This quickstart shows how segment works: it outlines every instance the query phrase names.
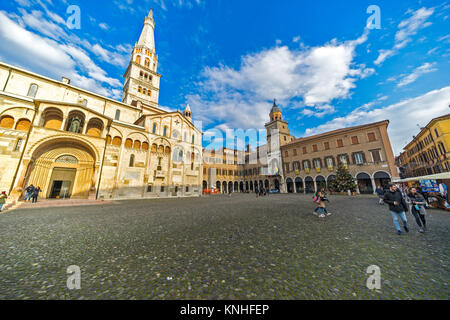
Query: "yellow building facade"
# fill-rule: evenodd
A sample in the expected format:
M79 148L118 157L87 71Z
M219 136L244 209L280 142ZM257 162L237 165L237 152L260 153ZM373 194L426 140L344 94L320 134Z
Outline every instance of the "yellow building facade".
M183 113L162 111L158 106L159 86L161 75L157 73L157 56L155 51L154 32L155 23L151 12L145 19L142 34L134 48L129 66L125 74L125 83L121 102L72 86L67 78L58 81L0 62L0 190L9 192L10 199L17 200L24 196L24 187L32 184L42 189L41 198L57 198L110 199L197 196L201 195L202 169L202 132L194 126L189 106Z
M450 114L432 119L414 138L414 139L405 146L402 152L397 159L398 165L400 169L402 178L422 176L444 172L450 172Z

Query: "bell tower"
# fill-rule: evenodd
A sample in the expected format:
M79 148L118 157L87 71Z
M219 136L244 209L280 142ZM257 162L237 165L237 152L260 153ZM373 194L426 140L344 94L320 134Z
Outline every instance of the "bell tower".
M153 10L151 9L147 17L145 17L142 31L138 41L135 45L133 49L129 66L124 76L125 80L122 98L122 102L127 104L136 105L139 100L143 107L147 106L158 107L159 91L160 81L161 75L157 73L158 57L156 53L154 36L155 22L153 18Z
M270 117L270 122L265 125L267 138L268 150L270 153L272 145L276 148L288 143L293 140L293 135L292 137L289 130L289 126L288 122L284 121L282 116L282 112L280 108L276 104L275 98L269 115Z

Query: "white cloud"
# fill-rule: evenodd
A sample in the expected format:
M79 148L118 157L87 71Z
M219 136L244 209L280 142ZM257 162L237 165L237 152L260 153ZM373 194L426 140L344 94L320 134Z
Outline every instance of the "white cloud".
M60 43L52 39L41 36L27 30L22 26L9 18L6 12L0 10L0 42L2 45L0 50L4 59L11 63L60 80L62 75L71 78L73 84L88 90L117 99L120 98L120 92L116 88L121 87L121 82L116 79L107 76L106 72L94 63L85 51L75 45ZM33 20L34 15L27 16L28 23ZM110 86L109 88L102 86L102 83ZM37 27L42 25L36 24Z
M222 65L204 68L202 75L203 79L198 87L200 94L186 97L196 114L204 114L204 121L212 122L211 118L220 119L225 123L239 128L262 127L266 121L271 105L268 101L277 98L282 106L289 106L290 102L301 101L300 105L315 108L318 114L325 113L330 113L335 110L328 105L335 99L348 98L351 94L351 90L356 87L355 82L360 79L372 74L374 70L354 63L355 47L367 40L367 29L360 38L351 41L341 42L334 40L322 46L292 50L285 46L271 48L242 57L240 68L233 68Z
M420 96L413 98L404 100L398 103L383 107L370 110L356 109L346 116L334 118L326 123L314 128L308 129L304 132L307 136L341 128L379 121L388 119L390 122L388 129L389 135L395 154L399 153L405 145L405 143L410 141L414 133L418 131L417 124L424 126L432 119L449 113L450 95L450 86L438 90L434 90Z
M100 23L99 26L100 28L104 30L108 30L109 28L108 24L104 23Z
M379 50L379 57L373 62L377 65L380 65L388 58L396 54L399 50L403 48L411 41L411 37L417 34L418 31L432 24L426 20L434 13L434 8L428 8L422 7L416 11L408 10L407 13L412 15L410 17L400 22L398 26L398 30L395 36L395 43L393 49L385 49Z
M412 73L408 75L403 75L397 85L398 87L402 87L407 85L417 80L421 75L432 72L437 71L437 69L432 67L436 64L434 63L426 63L414 69Z

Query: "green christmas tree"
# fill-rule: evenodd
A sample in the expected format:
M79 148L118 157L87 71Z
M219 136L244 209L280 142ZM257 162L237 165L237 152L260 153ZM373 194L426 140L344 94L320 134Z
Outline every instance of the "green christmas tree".
M330 187L336 192L346 192L350 190L355 193L357 186L354 179L351 175L348 170L341 165L340 165L337 170L336 178L330 183Z

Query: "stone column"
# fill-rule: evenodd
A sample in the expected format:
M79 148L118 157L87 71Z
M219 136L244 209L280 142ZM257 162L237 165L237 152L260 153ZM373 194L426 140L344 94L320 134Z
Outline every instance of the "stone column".
M371 181L373 190L373 194L376 194L376 185L375 180L372 176L371 178Z
M314 188L315 192L319 191L317 189L317 183L315 179L314 182Z

